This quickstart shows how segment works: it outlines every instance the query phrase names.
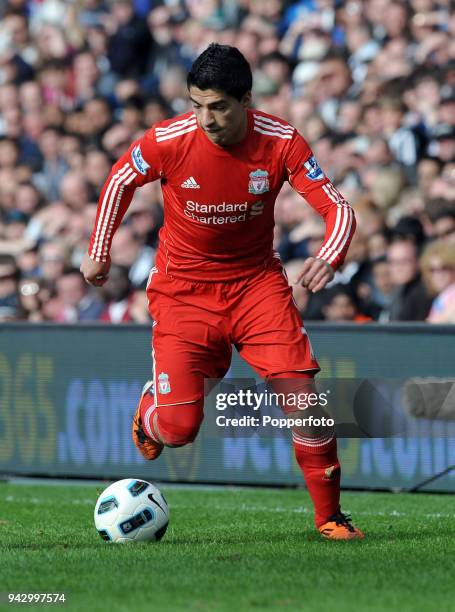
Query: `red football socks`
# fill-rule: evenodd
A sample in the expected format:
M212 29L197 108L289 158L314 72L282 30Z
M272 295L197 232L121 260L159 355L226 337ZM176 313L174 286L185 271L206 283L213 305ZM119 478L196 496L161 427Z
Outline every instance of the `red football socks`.
M296 458L304 476L307 487L315 508L315 521L316 527L323 525L327 519L338 511L340 506L340 478L341 472L337 454L337 444L335 438L329 439L325 437L315 438L305 438L293 432L293 441Z
M160 442L160 438L157 432L157 425L155 415L156 410L154 396L150 393L145 393L142 397L140 403L140 414L145 433L148 436L156 442Z

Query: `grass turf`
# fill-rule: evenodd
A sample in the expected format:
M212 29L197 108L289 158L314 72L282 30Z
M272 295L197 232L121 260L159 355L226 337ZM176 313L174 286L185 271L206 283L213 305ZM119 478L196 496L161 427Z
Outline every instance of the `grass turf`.
M171 507L171 522L165 538L158 544L119 545L107 544L96 533L93 523L93 506L102 487L72 485L0 484L0 593L17 592L66 592L65 610L112 611L194 611L292 610L340 612L397 610L419 612L455 610L454 562L455 542L455 510L452 496L363 493L343 493L343 510L353 512L355 523L367 533L364 541L332 542L322 540L313 527L310 501L307 493L299 490L162 488ZM11 609L10 605L1 603L1 609ZM39 609L28 604L26 609Z

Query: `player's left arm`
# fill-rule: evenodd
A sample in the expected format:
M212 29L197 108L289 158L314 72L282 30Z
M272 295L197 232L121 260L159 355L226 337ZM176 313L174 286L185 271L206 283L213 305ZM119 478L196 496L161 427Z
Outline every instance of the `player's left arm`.
M316 256L307 258L295 282L300 283L313 292L323 289L333 278L335 271L343 262L356 227L355 215L353 209L325 175L317 162L309 145L299 133L295 132L286 154L285 161L288 181L295 191L302 195L314 210L324 218L326 229L323 243Z

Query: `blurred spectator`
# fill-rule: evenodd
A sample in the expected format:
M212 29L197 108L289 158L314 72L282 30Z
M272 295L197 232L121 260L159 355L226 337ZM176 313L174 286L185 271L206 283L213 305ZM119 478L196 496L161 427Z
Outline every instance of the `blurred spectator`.
M109 33L108 57L113 71L120 76L139 76L145 74L148 53L151 46L151 37L145 22L135 14L133 4L130 0L111 0L111 11L107 25Z
M45 130L40 136L38 140L39 149L43 159L41 170L33 175L33 181L35 185L41 192L46 194L47 198L51 201L57 200L60 195L60 190L61 182L69 168L67 163L61 155L60 147L62 134L58 129L50 127Z
M393 227L391 231L393 239L410 240L420 249L425 240L425 236L422 224L417 218L411 217L401 217L397 224Z
M102 312L99 320L110 323L117 323L130 322L132 319L130 311L129 312L131 290L130 281L128 277L128 268L117 265L112 265L110 270L109 277L102 289L102 293L106 302L103 312Z
M55 282L66 266L78 266L85 248L101 188L112 164L143 131L155 123L188 109L185 73L197 55L212 41L239 46L251 63L254 73L254 106L288 120L308 139L322 168L357 212L358 230L343 268L337 272L334 284L344 284L365 314L376 319L425 320L425 300L416 306L422 287L415 245L402 246L411 239L419 250L433 238L455 245L455 23L448 0L351 0L342 3L331 0L207 0L167 0L163 2L120 0L35 1L9 0L0 3L0 252L15 257L16 277L31 287L38 278L39 294L19 297L27 303L9 310L9 318L61 320L61 299L53 294ZM113 244L113 263L127 267L130 284L128 301L132 319L147 321L145 287L163 219L162 200L158 182L139 190ZM275 245L287 266L294 270L298 261L318 251L325 227L299 195L285 185L276 203ZM322 318L321 298L294 287L305 318ZM414 261L403 264L395 262L396 248L403 251L397 259ZM41 302L41 314L26 309Z
M149 312L148 305L148 300L147 295L145 289L135 289L131 295L130 300L129 313L130 311L131 321L140 324L145 324L150 323L151 319Z
M423 196L428 197L430 189L433 182L440 173L443 165L441 161L438 158L424 157L417 163L417 184Z
M65 268L68 264L68 258L65 244L60 241L46 242L41 248L39 261L40 265L40 276L49 286L54 288L57 280L61 277Z
M85 176L82 172L70 171L66 173L61 182L61 198L70 211L75 212L80 212L84 211L89 203L89 186Z
M394 295L395 286L392 281L390 269L390 265L385 256L382 256L371 263L371 279L369 283L365 283L358 291L362 296L362 310L374 320L381 322L388 320L388 314Z
M391 231L387 228L383 228L373 233L369 236L367 244L368 252L368 257L370 261L377 261L382 259L386 257L388 246L390 242Z
M284 267L289 284L292 288L293 297L296 305L299 311L302 315L308 307L310 295L309 291L299 283L296 283L295 280L298 276L302 268L305 259L295 259L295 260L288 261Z
M111 164L108 155L103 151L95 148L88 151L85 157L84 173L91 192L91 200L97 202L106 179L110 172Z
M137 236L129 225L124 225L118 229L114 237L111 250L111 259L114 264L125 267L129 270L129 278L134 287L139 287L146 281L153 266L155 253L153 249L144 244L144 241Z
M446 241L452 245L452 248L455 248L455 207L451 209L442 209L433 217L433 237Z
M4 321L13 320L19 317L20 304L18 292L18 269L14 257L6 254L0 254L0 321Z
M391 279L395 287L393 299L389 307L389 321L422 321L426 319L431 305L431 299L423 283L420 272L417 245L413 239L398 238L389 246L387 256L390 267Z
M62 275L57 278L55 282L56 291L55 296L51 301L51 309L48 308L48 312L51 312L51 319L57 322L68 323L73 323L85 321L94 321L99 319L104 308L104 306L100 299L86 284L78 269L65 269Z
M31 246L23 249L23 251L16 256L16 262L20 272L21 279L28 277L38 276L39 272L39 252L37 246Z
M348 322L363 323L373 320L359 311L355 298L350 290L345 285L335 285L328 289L324 293L324 304L322 308L325 320L333 323Z
M44 315L42 310L44 295L39 279L23 277L19 284L19 293L21 312L21 318L31 322L39 322L44 320Z
M429 323L455 323L455 250L452 244L441 241L436 241L428 246L423 253L421 261L423 274L424 279L430 294L434 297L427 319Z
M99 148L102 142L102 138L104 134L110 126L112 122L112 114L110 106L106 99L99 97L93 97L84 104L85 142L88 144L93 144Z

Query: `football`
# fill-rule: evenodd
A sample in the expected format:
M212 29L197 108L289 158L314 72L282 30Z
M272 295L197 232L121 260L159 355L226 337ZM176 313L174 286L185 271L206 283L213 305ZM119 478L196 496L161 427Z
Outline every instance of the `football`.
M156 542L162 539L167 529L169 521L169 512L168 505L163 495L158 488L145 480L129 478L118 481L106 488L98 498L94 512L94 519L96 528L99 534L105 541L118 543L137 542Z

